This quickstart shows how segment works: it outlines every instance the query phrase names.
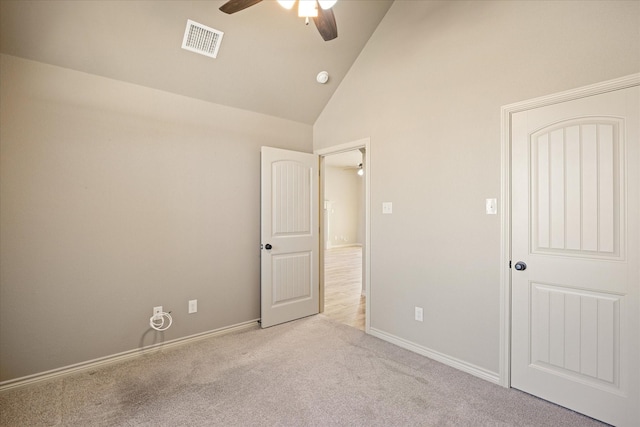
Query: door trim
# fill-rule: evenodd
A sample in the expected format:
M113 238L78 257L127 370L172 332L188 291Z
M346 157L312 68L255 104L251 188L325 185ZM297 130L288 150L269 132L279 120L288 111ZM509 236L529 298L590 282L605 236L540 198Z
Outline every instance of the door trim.
M499 384L507 388L511 386L511 285L509 264L511 252L511 205L510 194L511 170L510 166L511 154L511 117L515 113L564 102L640 85L640 73L634 74L558 93L506 105L501 108L501 194L502 202L500 208L501 238L500 257L500 304Z
M363 274L363 279L365 283L365 332L368 334L370 330L370 299L371 295L370 264L371 243L370 216L370 186L372 169L371 166L371 157L370 138L368 137L362 139L313 151L319 156L320 166L320 215L319 217L320 229L319 237L320 241L320 263L319 267L320 279L320 311L322 312L324 308L324 249L324 213L324 209L322 209L324 197L324 158L329 155L338 154L359 149L365 149L363 165L365 188L364 187L365 197L364 209L365 211L365 232L363 246L364 269Z

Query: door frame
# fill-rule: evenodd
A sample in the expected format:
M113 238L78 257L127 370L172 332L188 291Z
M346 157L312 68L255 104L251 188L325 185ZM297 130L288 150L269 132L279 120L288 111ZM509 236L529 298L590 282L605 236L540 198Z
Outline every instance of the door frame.
M363 165L364 175L364 191L365 195L364 210L365 229L363 247L363 278L365 285L365 332L369 334L370 328L370 302L371 292L370 267L371 241L370 237L371 233L370 224L370 205L371 159L370 138L365 138L342 144L320 149L314 151L319 157L320 168L319 217L320 230L319 234L320 244L319 276L320 288L319 292L320 304L320 312L324 312L324 253L325 213L324 208L325 180L324 161L326 156L337 154L360 149L364 149Z
M501 194L502 202L500 206L501 240L500 255L500 304L499 379L499 384L507 388L511 387L511 270L509 265L511 258L511 202L510 198L511 190L511 119L512 115L519 112L614 91L640 85L640 73L634 74L558 93L506 105L501 108Z

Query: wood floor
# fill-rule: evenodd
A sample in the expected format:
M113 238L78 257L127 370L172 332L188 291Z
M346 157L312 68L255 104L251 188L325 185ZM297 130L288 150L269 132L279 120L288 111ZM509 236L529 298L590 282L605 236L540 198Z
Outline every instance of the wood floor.
M365 330L365 297L362 293L362 248L358 246L334 248L325 251L325 310L323 314L337 321L362 330Z

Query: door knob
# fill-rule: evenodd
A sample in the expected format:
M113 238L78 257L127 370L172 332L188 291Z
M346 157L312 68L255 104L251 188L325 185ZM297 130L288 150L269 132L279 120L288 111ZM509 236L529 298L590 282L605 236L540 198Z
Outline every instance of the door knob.
M272 245L270 244L266 244L265 247L265 249L269 250L272 249Z
M522 271L526 269L527 267L526 263L521 261L520 261L515 264L515 269L519 271Z

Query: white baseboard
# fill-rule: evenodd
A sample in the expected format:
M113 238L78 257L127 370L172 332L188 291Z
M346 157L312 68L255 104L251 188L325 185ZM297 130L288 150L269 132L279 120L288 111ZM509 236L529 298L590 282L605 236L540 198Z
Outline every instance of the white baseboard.
M255 327L260 319L257 319L189 336L155 344L132 350L59 368L52 370L6 381L0 382L0 392L59 377L68 375L82 371L94 369L103 366L139 357L152 352L160 350L179 346L204 339L232 332Z
M370 327L369 333L373 336L424 356L487 381L500 385L500 378L499 374L449 356L387 333Z
M360 247L364 246L360 243L346 243L348 244L334 245L328 245L330 246L326 249L333 249L351 247Z

